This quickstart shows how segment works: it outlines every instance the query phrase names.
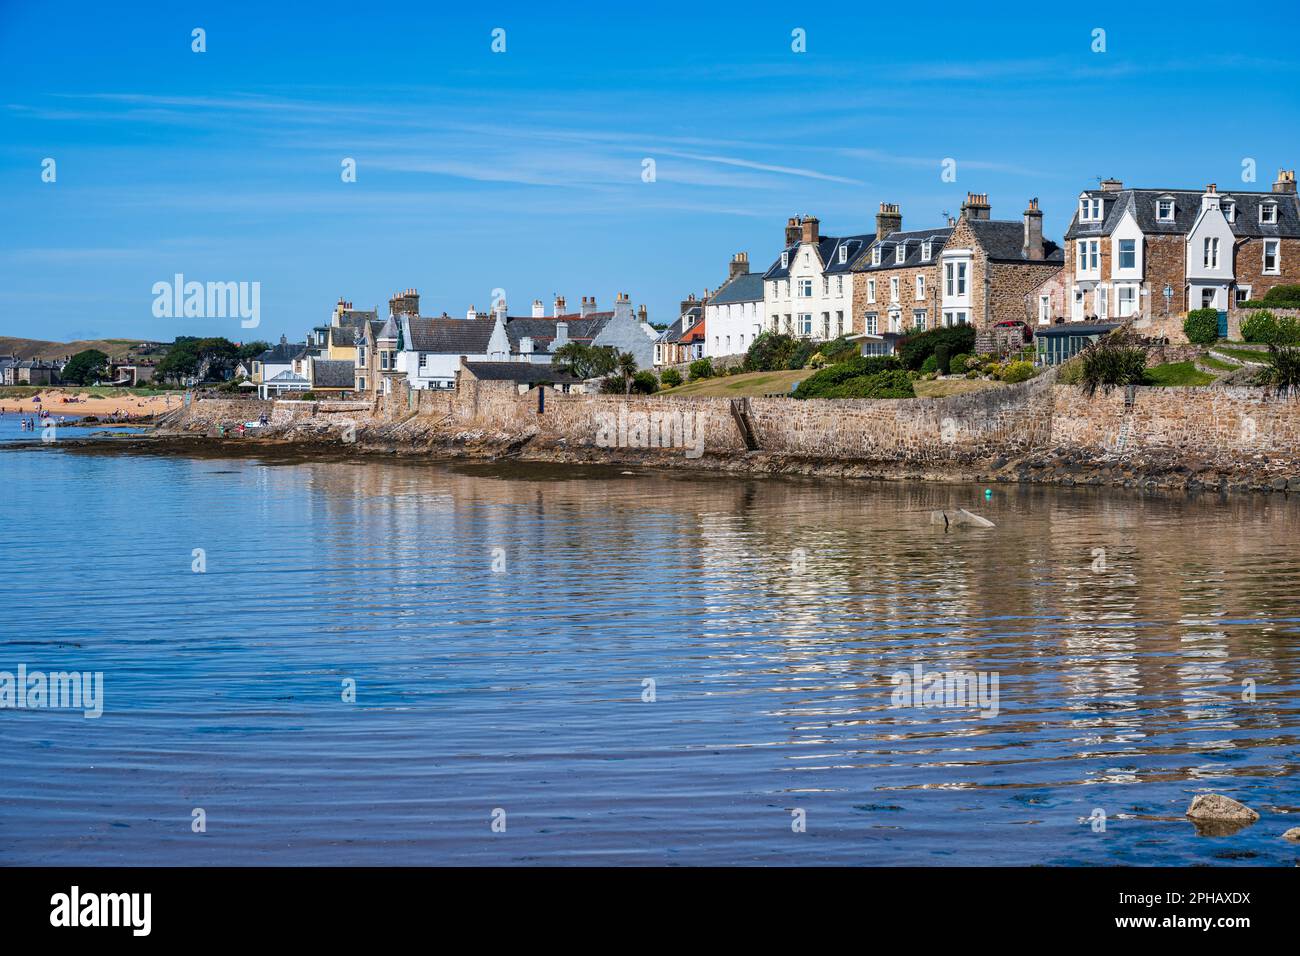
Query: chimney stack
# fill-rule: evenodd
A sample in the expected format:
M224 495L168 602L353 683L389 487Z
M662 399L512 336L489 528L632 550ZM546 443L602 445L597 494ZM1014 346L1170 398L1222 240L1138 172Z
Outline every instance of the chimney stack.
M1101 181L1100 186L1101 190L1108 193L1121 191L1123 187L1122 181L1114 178L1109 178Z
M644 323L648 323L648 315L646 306L643 304L637 307L637 317L639 322Z
M810 216L805 216L802 221L802 243L818 244L819 240L819 221L816 217Z
M542 319L546 318L546 306L543 305L541 299L533 299L533 319Z
M585 318L596 312L596 301L594 296L583 296L580 312L580 316Z
M750 272L747 252L738 252L732 258L729 266L728 279L733 278L739 275L744 275Z
M787 248L795 245L799 242L801 230L799 217L790 217L787 222L785 233L785 245Z
M1023 255L1030 260L1044 260L1043 229L1043 215L1039 207L1039 199L1035 197L1029 200L1028 207L1024 213Z
M882 240L892 232L901 231L902 225L902 217L898 204L882 202L876 218L876 241Z
M681 301L679 311L679 315L684 314L690 309L698 305L698 301L693 293L689 294L687 299Z
M557 294L554 299L553 308L553 314L556 318L566 313L566 301L564 297Z
M477 313L475 307L471 304L468 309L466 316L467 320L473 320L477 318Z
M1296 174L1294 170L1284 170L1280 169L1278 173L1278 177L1272 186L1272 192L1277 193L1296 194L1297 190L1296 179Z
M614 306L614 319L617 320L621 319L632 320L632 307L628 293L619 293L616 298Z
M961 217L970 220L990 220L990 207L987 194L969 193L961 208Z

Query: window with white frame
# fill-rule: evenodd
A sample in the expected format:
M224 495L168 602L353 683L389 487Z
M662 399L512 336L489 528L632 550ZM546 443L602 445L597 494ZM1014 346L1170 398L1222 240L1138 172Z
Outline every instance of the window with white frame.
M1174 221L1175 203L1172 198L1157 199L1156 208L1156 217L1158 221L1167 222Z
M801 278L798 284L798 293L800 297L811 297L813 294L812 278Z
M789 252L782 252L781 257L781 268L788 268L789 264Z
M1136 239L1120 239L1118 245L1119 254L1118 259L1118 265L1120 269L1130 270L1136 268Z
M1130 285L1122 285L1117 287L1117 296L1118 316L1122 318L1135 315L1137 306L1137 287Z
M843 244L839 247L838 254L838 260L841 265L847 262L848 254L848 249L847 245Z
M1078 271L1082 273L1095 273L1099 271L1100 253L1100 240L1078 240L1076 244L1078 253Z
M923 309L917 309L913 311L913 327L920 329L925 329L927 322L927 310Z
M785 278L782 282L782 290L783 294L782 297L786 298L790 298L790 280Z
M1050 324L1050 295L1039 295L1038 320L1040 324Z
M366 380L363 376L358 379L358 389L362 391L366 390Z
M836 296L843 296L843 276L836 276Z
M1222 210L1226 219L1230 223L1235 222L1236 210L1236 205L1235 201L1229 200L1224 200L1221 205Z
M825 296L829 294L829 276L822 276L822 295Z
M1251 298L1251 286L1237 286L1234 290L1234 294L1235 304L1240 307Z
M1098 286L1094 297L1097 314L1099 319L1104 321L1108 317L1109 295L1109 289L1104 286Z
M867 280L867 299L868 303L874 303L876 299L876 280L873 278Z
M896 264L900 264L904 263L906 256L906 245L901 243L895 247L895 260Z
M917 275L915 278L915 298L918 300L923 300L926 298L925 277L924 275Z
M890 293L891 301L898 301L900 288L900 280L898 276L892 276L890 279Z
M811 335L813 327L813 315L810 313L799 314L800 332L804 335Z
M1269 239L1263 241L1263 272L1266 274L1278 274L1280 270L1279 253L1280 241L1275 239Z
M921 246L921 257L922 261L930 261L932 254L932 240L924 240Z
M866 334L870 335L874 335L878 334L878 314L874 312L869 312L865 314L864 326Z
M966 294L967 270L968 263L964 259L945 263L945 295L949 297L963 296Z
M968 313L964 310L944 311L944 321L945 325L950 327L968 324Z
M879 246L875 246L872 250L872 265L881 265L881 250Z
M1091 222L1102 220L1103 203L1100 198L1090 197L1084 197L1080 202L1080 222Z
M1220 241L1218 237L1208 237L1204 239L1203 248L1203 266L1207 269L1217 269L1219 260L1219 243Z
M1276 224L1278 209L1276 202L1268 201L1261 204L1259 208L1260 212L1260 222L1263 224Z

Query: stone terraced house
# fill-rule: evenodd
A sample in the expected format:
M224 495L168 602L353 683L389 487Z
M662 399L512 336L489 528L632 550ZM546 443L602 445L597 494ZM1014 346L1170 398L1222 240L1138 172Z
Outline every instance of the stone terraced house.
M1043 238L1042 213L1035 198L1030 201L1020 220L992 220L987 194L968 193L958 218L944 227L908 232L901 231L902 218L897 205L882 203L877 219L877 239L854 263L855 302L859 303L867 351L891 351L893 338L907 331L970 324L982 333L1005 321L1030 322L1035 315L1035 292L1063 267L1063 250L1055 243Z
M1136 319L1141 328L1153 317L1180 316L1193 309L1213 308L1223 313L1248 299L1261 297L1275 285L1300 283L1300 218L1294 170L1281 170L1270 191L1220 190L1212 183L1204 190L1125 188L1120 180L1103 180L1098 188L1083 191L1065 239L1064 317L1076 322Z

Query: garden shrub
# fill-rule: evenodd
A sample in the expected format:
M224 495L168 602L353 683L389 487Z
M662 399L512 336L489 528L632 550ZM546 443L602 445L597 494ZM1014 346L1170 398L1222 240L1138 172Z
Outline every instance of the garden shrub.
M1012 384L1026 381L1035 375L1034 366L1029 362L1017 360L1008 363L1003 367L999 376L1003 382Z
M829 366L802 380L792 394L796 398L811 398L832 397L829 393L842 384L852 379L898 369L898 361L890 356L859 357Z
M1212 344L1218 340L1218 311L1212 308L1204 308L1190 311L1185 319L1183 329L1190 343L1204 345Z
M920 367L920 371L924 374L931 374L936 372L938 367L938 361L936 356L932 354L924 359Z
M906 336L898 342L897 349L901 363L906 369L920 369L928 357L932 356L940 344L948 346L949 354L968 353L973 352L975 340L975 329L967 324L962 326L944 327Z
M680 385L683 380L681 375L676 369L668 368L661 374L660 379L664 387L672 388Z
M688 371L688 377L692 381L714 377L714 373L711 358L704 357L691 362Z

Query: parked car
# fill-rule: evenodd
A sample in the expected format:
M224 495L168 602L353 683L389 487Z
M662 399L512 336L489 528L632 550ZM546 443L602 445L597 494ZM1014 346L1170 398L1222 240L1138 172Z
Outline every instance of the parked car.
M1007 320L996 323L996 328L1001 329L1010 329L1014 327L1019 327L1025 344L1031 343L1033 339L1033 330L1026 322L1018 320Z

